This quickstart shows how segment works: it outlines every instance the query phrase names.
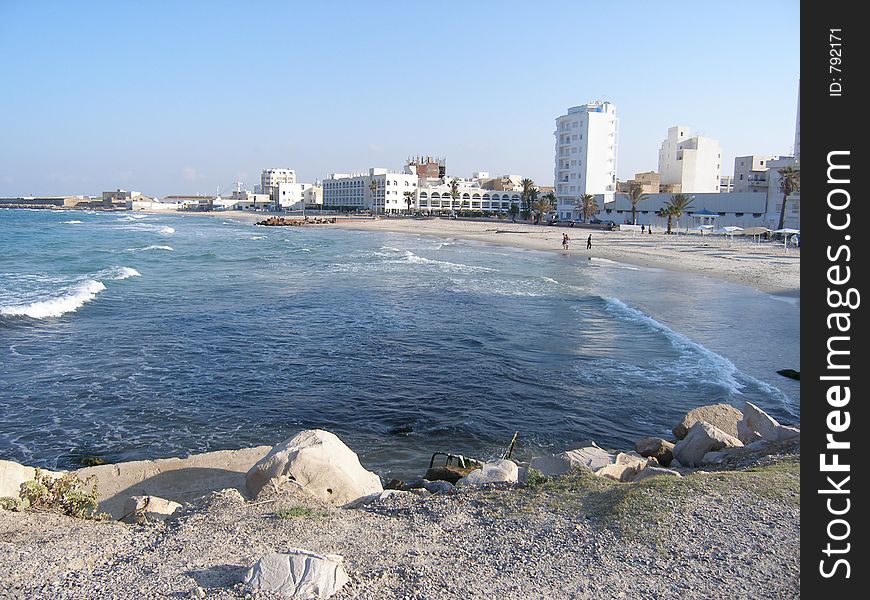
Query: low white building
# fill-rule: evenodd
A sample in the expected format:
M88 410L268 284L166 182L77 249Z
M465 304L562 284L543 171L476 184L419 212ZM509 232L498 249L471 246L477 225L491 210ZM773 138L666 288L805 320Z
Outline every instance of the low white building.
M479 179L458 179L459 183L458 190L458 197L454 199L451 193L450 179L430 183L419 188L418 197L418 206L421 211L434 214L445 214L455 211L466 210L490 213L508 212L512 203L519 209L521 205L521 195L519 191L501 191L484 189Z
M767 194L761 193L696 193L686 194L692 198L691 205L679 221L679 225L682 230L705 223L712 224L717 228L728 226L736 226L744 228L760 226L770 227L767 220L766 213L768 202ZM652 225L656 228L666 228L667 218L657 215L673 196L669 193L650 194L636 206L637 225ZM613 201L605 203L603 195L595 195L596 200L601 210L596 217L603 220L611 220L618 224L631 222L632 208L627 194L616 194ZM693 217L698 213L703 214L703 219Z

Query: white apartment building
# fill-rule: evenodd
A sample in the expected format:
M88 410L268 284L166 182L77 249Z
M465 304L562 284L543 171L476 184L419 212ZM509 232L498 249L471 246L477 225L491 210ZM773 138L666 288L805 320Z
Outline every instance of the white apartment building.
M720 178L720 185L719 189L720 193L730 193L734 191L734 177L730 175L722 175Z
M418 178L416 174L391 172L382 168L370 168L368 174L330 174L323 182L323 208L344 209L373 210L379 214L404 212L407 208L404 192L411 191L416 195L412 208L416 206L416 197ZM373 191L372 187L373 181L377 185Z
M280 195L278 189L280 185L291 185L296 183L296 178L295 171L291 169L264 169L261 174L261 180L259 189L254 190L259 193L268 194L271 198L276 207L282 206ZM290 192L291 188L285 188L285 195Z
M766 193L768 186L768 163L778 157L770 155L752 155L748 156L735 157L734 170L734 187L733 191L738 193L749 192Z
M609 102L598 101L567 109L567 114L556 117L554 182L559 218L571 219L576 211L575 205L583 194L601 194L612 200L616 185L618 123L615 106Z
M663 142L659 152L659 171L662 185L679 185L681 193L718 193L720 188L721 162L722 150L718 140L700 136L691 136L689 128L682 126L675 126L668 129L668 137Z

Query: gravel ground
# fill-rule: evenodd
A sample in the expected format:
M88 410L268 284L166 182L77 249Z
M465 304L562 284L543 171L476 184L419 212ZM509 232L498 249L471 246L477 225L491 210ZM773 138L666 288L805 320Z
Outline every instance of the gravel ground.
M738 470L688 474L683 479L656 478L637 484L623 484L580 472L531 487L492 487L448 495L398 495L358 509L331 508L298 495L279 495L260 503L245 502L235 490L214 493L184 507L178 517L164 524L132 525L77 520L53 514L0 512L0 598L276 598L268 593L253 594L240 584L246 570L263 554L292 547L342 555L351 580L334 599L569 598L799 598L799 456L793 448L778 456L738 466ZM275 511L284 506L311 509L307 516L279 518Z

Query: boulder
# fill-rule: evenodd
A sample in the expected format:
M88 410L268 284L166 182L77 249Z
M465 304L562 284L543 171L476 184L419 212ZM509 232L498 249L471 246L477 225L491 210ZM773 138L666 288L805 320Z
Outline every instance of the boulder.
M447 481L432 481L424 480L422 487L431 494L450 494L455 493L455 486Z
M387 489L382 492L369 495L355 500L345 505L344 508L356 508L378 502L381 502L387 500L392 497L411 496L412 492L408 491L391 489Z
M553 476L565 474L574 469L587 468L594 471L615 462L615 455L607 452L593 444L591 445L553 455L538 457L532 459L529 466L546 476Z
M648 437L636 442L635 447L637 453L644 457L654 457L660 465L668 467L673 459L673 452L674 444L661 438L655 437Z
M459 480L456 485L480 485L494 483L517 483L518 479L518 467L516 463L506 459L484 463L481 469L475 470L467 476Z
M330 598L348 582L349 578L342 564L344 559L338 555L319 555L309 551L300 549L291 549L286 553L272 553L264 556L247 571L243 583L254 591L266 591L275 593L288 598L309 599L313 598L322 599Z
M762 439L770 442L783 441L800 437L800 430L793 427L783 426L761 409L750 402L746 402L743 419L737 424L738 437L745 445Z
M131 496L156 496L183 503L192 501L212 492L231 488L244 491L246 474L254 464L270 451L270 446L217 451L180 457L125 462L81 468L74 472L82 481L91 476L95 477L100 501L100 510L111 514L117 520L125 514L124 505Z
M711 451L704 454L701 460L701 466L721 465L725 463L728 452L726 451Z
M690 467L696 467L701 465L704 455L709 452L731 447L739 447L744 445L741 441L716 427L704 421L699 421L690 428L685 438L678 442L673 451L674 457L683 465Z
M596 475L609 477L624 482L628 482L633 481L636 475L649 464L649 460L636 453L619 453L616 457L614 463L607 465L595 471Z
M636 483L652 477L660 476L683 477L680 473L672 469L668 469L656 466L648 465L639 471L632 481Z
M718 428L733 437L738 437L737 424L743 417L742 412L728 404L717 404L698 407L689 411L677 425L672 430L678 440L683 439L694 424L700 421L704 421Z
M20 487L22 483L35 479L36 470L32 467L28 467L12 461L0 460L0 498L5 497L20 498ZM57 472L40 469L40 472L53 478L58 478L64 475L66 472Z
M181 508L181 504L155 496L133 496L126 501L124 508L125 515L122 520L129 523L137 523L151 520L154 521L164 521L173 515L177 510Z
M363 497L384 491L378 475L363 468L356 454L335 435L324 430L306 430L275 447L249 470L246 477L246 489L251 497L256 497L267 483L277 488L296 487L321 500L334 505L343 505Z

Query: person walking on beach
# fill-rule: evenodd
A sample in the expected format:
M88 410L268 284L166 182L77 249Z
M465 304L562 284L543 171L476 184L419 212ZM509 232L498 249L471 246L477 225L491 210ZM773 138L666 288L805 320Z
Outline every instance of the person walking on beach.
M592 237L591 233L588 237L587 242L587 250L592 248Z
M568 247L570 239L567 233L563 233L562 244L564 250L568 250Z
M645 233L645 226L643 223L641 226L641 232L642 234Z

